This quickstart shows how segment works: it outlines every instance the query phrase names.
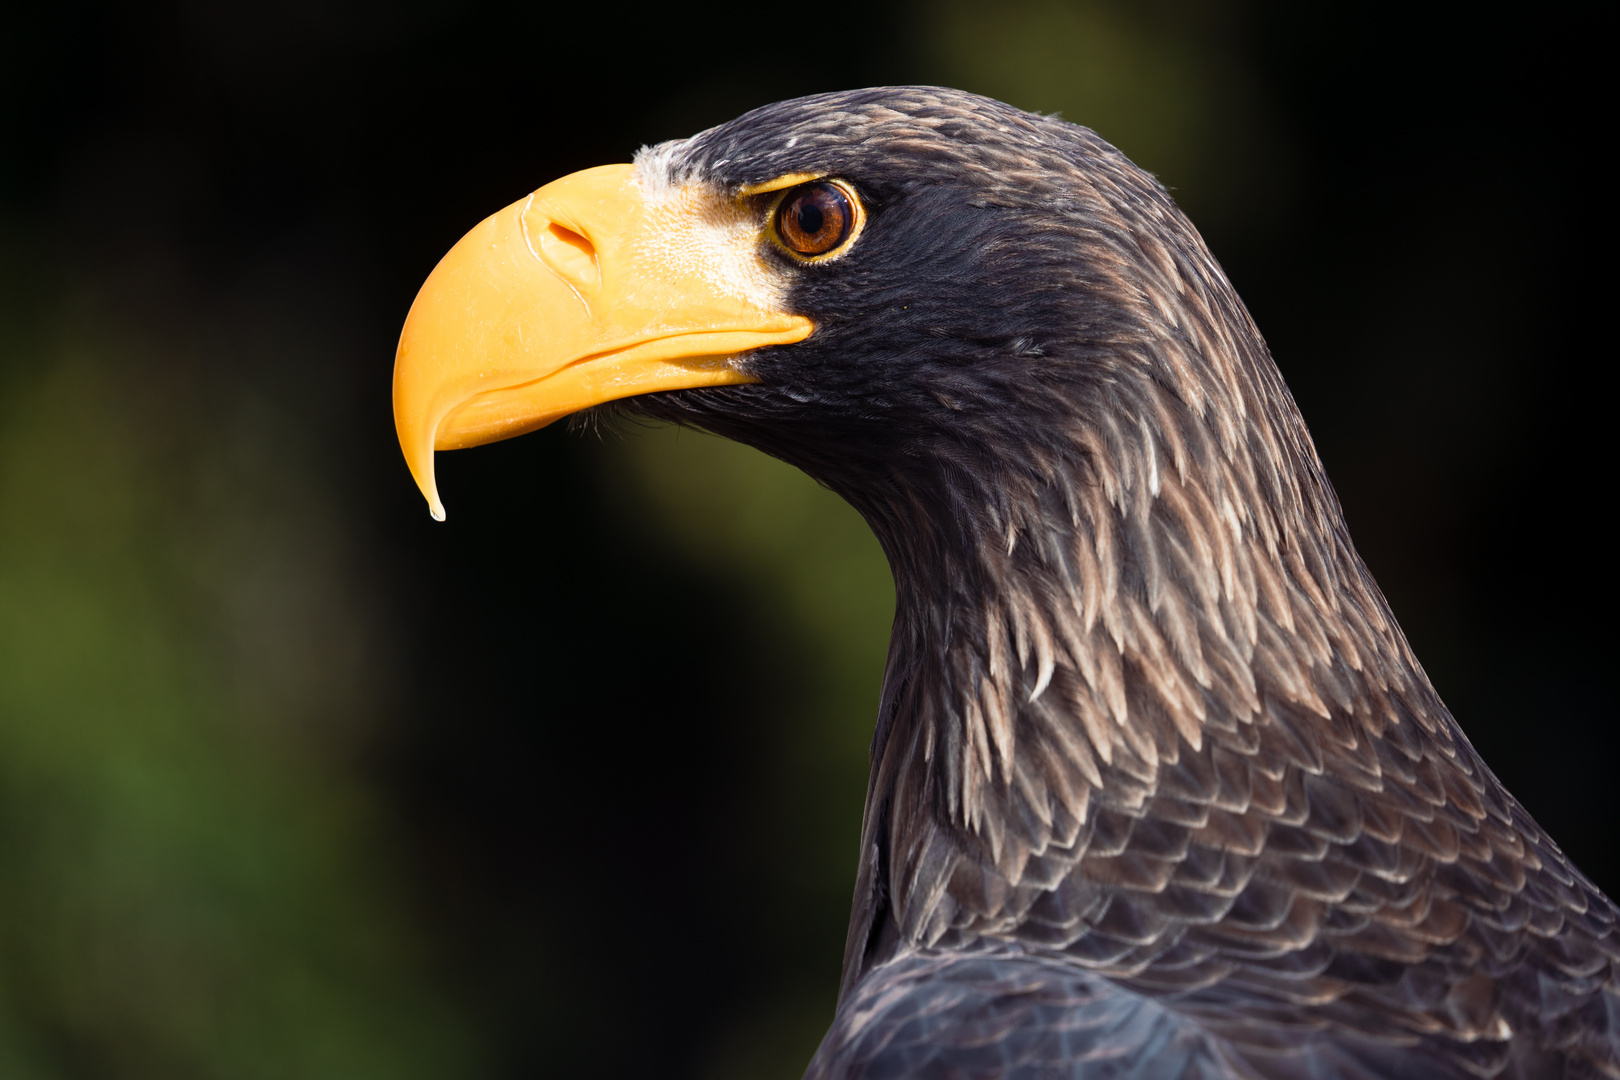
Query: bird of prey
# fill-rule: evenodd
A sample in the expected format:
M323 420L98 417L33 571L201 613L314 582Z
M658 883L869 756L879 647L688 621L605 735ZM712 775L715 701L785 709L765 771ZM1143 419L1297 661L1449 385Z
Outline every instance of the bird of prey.
M550 183L477 225L435 268L410 311L397 352L393 401L403 453L437 517L433 451L499 440L599 405L704 428L788 461L840 494L866 518L890 561L897 594L836 1017L808 1071L811 1078L1249 1078L1253 1080L1620 1077L1620 914L1494 777L1436 694L1355 548L1302 418L1249 314L1205 244L1159 183L1088 129L946 88L898 87L827 94L770 105L700 134Z

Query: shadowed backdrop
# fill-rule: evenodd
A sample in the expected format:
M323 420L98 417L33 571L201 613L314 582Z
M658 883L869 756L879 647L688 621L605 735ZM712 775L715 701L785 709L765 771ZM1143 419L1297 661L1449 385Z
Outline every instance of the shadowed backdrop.
M442 253L477 220L548 180L798 93L891 82L948 83L1092 126L1172 187L1248 302L1312 428L1356 539L1441 693L1494 770L1600 886L1620 889L1610 540L1608 245L1591 26L1569 5L1459 16L1437 6L1028 0L776 7L667 5L587 11L541 3L174 3L21 5L0 13L0 1075L23 1078L682 1077L745 1080L798 1077L832 1014L892 594L876 541L836 497L758 453L688 431L581 425L439 459L449 522L432 523L399 456L388 407L393 343L414 292Z

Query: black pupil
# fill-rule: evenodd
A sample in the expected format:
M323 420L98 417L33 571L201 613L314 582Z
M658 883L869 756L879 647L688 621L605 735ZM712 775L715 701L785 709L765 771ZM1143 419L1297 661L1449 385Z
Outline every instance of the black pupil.
M813 200L813 196L802 201L798 211L798 225L801 231L812 236L820 232L824 224L824 215L822 210Z

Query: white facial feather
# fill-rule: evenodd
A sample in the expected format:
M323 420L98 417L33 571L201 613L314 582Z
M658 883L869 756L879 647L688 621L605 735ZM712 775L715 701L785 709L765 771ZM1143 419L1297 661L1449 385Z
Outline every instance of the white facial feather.
M659 232L658 247L638 253L638 259L698 273L714 289L762 311L782 311L787 285L767 256L767 224L757 201L739 198L696 175L677 180L674 167L687 142L671 141L640 149L633 159L636 180L653 215L664 215L668 227Z

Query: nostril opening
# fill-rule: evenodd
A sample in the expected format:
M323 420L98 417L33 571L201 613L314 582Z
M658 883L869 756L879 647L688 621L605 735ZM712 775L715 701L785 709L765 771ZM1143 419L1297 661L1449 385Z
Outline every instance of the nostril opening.
M561 274L575 281L594 285L598 277L595 248L586 237L553 221L540 234L541 252L546 261Z
M583 236L563 226L553 222L547 228L552 237L561 242L570 245L589 257L594 257L595 253L590 241Z

